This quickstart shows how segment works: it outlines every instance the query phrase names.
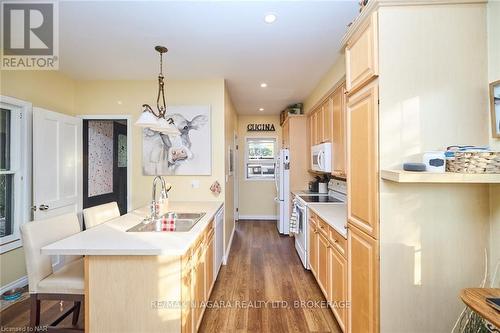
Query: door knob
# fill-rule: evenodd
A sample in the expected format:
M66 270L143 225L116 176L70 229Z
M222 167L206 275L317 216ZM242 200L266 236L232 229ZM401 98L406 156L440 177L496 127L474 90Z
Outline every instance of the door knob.
M43 204L39 206L39 209L42 211L48 210L49 208L49 206L44 204Z

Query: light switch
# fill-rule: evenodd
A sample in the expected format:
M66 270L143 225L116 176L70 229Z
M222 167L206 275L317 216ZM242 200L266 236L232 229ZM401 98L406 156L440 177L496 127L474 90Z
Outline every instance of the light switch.
M191 182L191 186L194 190L195 189L199 188L200 184L199 180L192 180Z

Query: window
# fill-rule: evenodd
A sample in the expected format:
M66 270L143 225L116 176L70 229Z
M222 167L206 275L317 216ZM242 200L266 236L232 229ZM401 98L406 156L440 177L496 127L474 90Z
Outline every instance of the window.
M274 180L274 175L276 148L276 138L246 138L246 180Z
M20 225L28 220L30 216L29 211L29 179L27 179L27 154L28 150L27 123L27 111L31 104L2 96L0 108L0 253L13 249L17 247L21 246L19 229Z

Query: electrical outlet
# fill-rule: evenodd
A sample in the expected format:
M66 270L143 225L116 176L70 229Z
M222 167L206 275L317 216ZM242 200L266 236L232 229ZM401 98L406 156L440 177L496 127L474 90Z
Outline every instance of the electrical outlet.
M199 180L192 180L191 183L191 187L194 189L196 189L200 187L200 183Z

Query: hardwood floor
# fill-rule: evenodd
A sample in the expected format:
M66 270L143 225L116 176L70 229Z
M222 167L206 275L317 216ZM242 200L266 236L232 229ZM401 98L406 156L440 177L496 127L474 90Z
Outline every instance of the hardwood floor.
M28 332L30 331L25 329L29 326L30 306L30 300L28 299L12 305L0 313L0 327L2 332L6 332L10 331L15 332ZM73 306L73 302L63 301L62 311L59 301L42 301L41 310L41 327L48 325L58 318L60 315ZM70 315L61 322L57 327L73 327L71 322L72 316ZM80 311L79 321L77 327L83 328L84 324L84 312L82 307ZM43 332L43 328L39 331Z
M241 221L236 223L236 230L227 266L222 266L200 328L200 332L337 332L341 331L330 309L324 304L325 299L311 272L304 269L295 250L293 237L279 236L274 222L252 221ZM308 301L308 306L300 306L300 301Z
M222 267L213 290L211 308L207 308L199 332L301 332L342 332L329 308L313 306L315 301L320 302L325 300L311 272L304 269L295 250L293 238L278 235L274 222L252 221L241 221L236 224L236 228L228 264ZM0 327L5 331L9 328L23 328L29 325L29 299L15 304L0 313ZM50 323L73 304L64 301L62 312L58 302L42 302L42 325ZM307 307L296 307L295 302L310 301ZM71 326L71 315L60 324L66 327ZM82 307L78 326L83 328L84 316ZM283 301L287 302L288 306L284 307ZM231 307L224 306L223 302Z

